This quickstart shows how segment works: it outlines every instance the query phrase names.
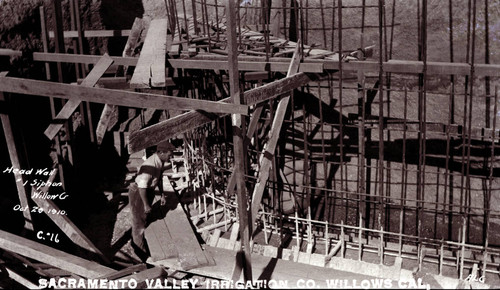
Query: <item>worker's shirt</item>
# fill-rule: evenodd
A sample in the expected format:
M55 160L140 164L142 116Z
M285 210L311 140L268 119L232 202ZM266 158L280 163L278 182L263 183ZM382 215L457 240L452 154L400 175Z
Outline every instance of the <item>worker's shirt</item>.
M137 184L138 188L155 188L161 180L162 175L163 163L156 153L148 158L140 167L137 175L135 181Z
M170 192L174 191L174 190L167 176L163 176L163 180L161 179L163 170L163 163L156 153L151 156L140 166L138 174L135 179L138 188L150 188L154 189L159 183L157 182L162 182L164 192Z

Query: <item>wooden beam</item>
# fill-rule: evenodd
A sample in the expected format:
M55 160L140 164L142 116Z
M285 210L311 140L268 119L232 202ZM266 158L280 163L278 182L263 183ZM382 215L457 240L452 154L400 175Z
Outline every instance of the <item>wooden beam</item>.
M226 114L207 114L203 112L195 111L188 112L131 133L129 140L129 154L157 144L162 141L173 137L208 123L216 119L228 115ZM244 104L249 105L253 105L276 97L284 93L300 87L314 80L319 79L318 75L314 74L299 73L292 76L281 79L257 88L251 89L243 93ZM231 98L225 98L217 103L229 103Z
M155 19L151 21L138 62L129 85L133 88L166 87L165 80L166 76L165 72L166 68L165 64L166 56L167 34L167 28L168 22L166 18L159 19Z
M45 131L44 134L51 140L56 136L59 131L63 126L63 122L67 121L78 107L81 103L81 101L77 99L70 99L64 106L58 114L54 119L55 123L51 123ZM97 83L101 77L111 65L113 61L106 53L100 60L81 84L81 86L88 87L94 87Z
M135 288L140 289L146 289L148 285L146 281L159 281L164 282L166 279L168 274L163 267L155 266L155 267L147 269L143 271L138 272L131 275L120 278L123 280L128 280L128 281L132 280L136 281L137 285ZM152 285L156 285L156 283L152 283ZM174 288L176 287L171 287Z
M128 36L127 42L125 46L124 50L122 54L125 58L125 56L129 56L129 57L133 55L133 52L138 42L142 32L144 28L144 22L142 18L137 18L137 16L134 20L132 27Z
M19 159L19 157L11 124L10 119L7 113L0 113L0 118L2 125L12 167L19 170L22 169ZM28 208L28 199L24 185L25 183L25 179L24 175L20 174L18 170L13 172L17 189L21 207ZM24 227L29 230L33 230L33 225L31 215L29 210L23 211L23 215L25 220L25 224ZM0 104L5 107L5 98L3 92L0 91ZM1 72L0 77L3 77L7 75L7 72Z
M22 285L28 289L44 289L38 285L33 283L29 280L23 277L14 271L4 266L6 271L7 271L8 277L9 278L13 280Z
M96 128L96 141L98 146L101 145L101 144L103 140L113 113L116 109L117 107L114 105L105 104L105 105L101 113L101 115L98 124Z
M84 259L67 253L50 247L40 243L0 230L0 248L19 254L24 256L70 272L86 278L95 278L115 272L115 270L104 266L95 262Z
M97 83L97 85L101 85L104 87L113 87L117 86L122 87L124 88L122 89L129 88L126 77L101 77ZM79 78L78 80L77 78L77 83L78 85L82 84L82 83L84 79Z
M222 69L227 70L228 68L228 64L227 60L206 60L184 59L169 59L167 62L168 66L175 68L190 69L207 69L218 70ZM241 61L241 66L239 66L239 70L244 71L262 71L283 72L287 72L288 63L280 62L252 61ZM319 73L323 72L324 68L323 64L318 62L319 63L304 63L304 67L301 66L301 72Z
M96 37L126 37L130 35L131 31L132 30L86 30L84 31L83 32L83 37L89 38ZM76 38L80 35L78 35L78 31L74 30L70 30L68 31L63 31L63 37L66 38ZM52 38L54 37L54 33L53 31L49 31L49 37Z
M243 252L241 267L242 266L245 281L252 281L252 276L251 255L252 249L250 243L252 231L251 217L251 213L248 208L248 201L246 184L244 175L246 160L246 152L244 149L244 135L245 121L240 114L233 114L231 119L232 121L233 141L234 163L234 174L236 179L238 215L240 227L239 228L241 242L239 251ZM240 86L238 65L238 46L236 34L236 16L235 1L229 0L226 5L227 15L227 30L228 60L228 68L230 95L235 104L244 103L243 95L240 90Z
M290 100L290 96L286 96L279 101L276 111L274 113L274 118L268 136L268 142L264 145L264 149L261 158L257 181L254 187L251 204L252 219L250 225L254 225L264 190L265 189L273 159L274 154L284 120L287 108ZM299 70L300 62L300 45L297 45L288 69L287 76L289 77L294 74ZM298 42L300 44L300 37Z
M171 110L202 110L207 112L224 113L236 113L248 115L248 106L194 99L190 99L156 94L129 92L109 89L78 86L67 84L8 77L0 77L0 91L13 93L55 97L69 99L78 99L97 103L112 104L123 106L142 108L151 108Z
M275 97L288 92L294 89L296 89L305 85L312 81L319 80L321 75L315 74L305 73L301 72L293 75L288 76L282 79L277 80L254 89L249 90L245 92L243 98L244 104L249 105L253 105L265 101L269 100Z
M96 139L98 147L101 144L107 130L113 114L112 114L116 109L116 105L105 104L99 120L98 124L96 128ZM128 37L127 42L122 53L123 56L132 56L134 50L137 45L140 36L143 29L144 24L142 19L136 17L132 26L131 32ZM122 79L117 83L122 85L127 88L130 87L127 81L127 67L120 66L124 72L125 77L120 78L114 77L107 81L108 85L111 81L116 85L116 79ZM119 154L121 151L121 147L117 151ZM102 79L101 77L101 81L106 82Z
M45 193L49 193L50 184L52 184L56 175L55 171L54 173L50 175L46 186L39 188L32 187L32 199L61 230L72 242L85 249L95 253L102 257L104 261L109 262L105 255L93 244L91 240L87 238L71 220L64 214L59 214L60 210L59 208L52 200L40 197L37 197L37 194L42 195Z
M131 266L115 272L104 275L99 277L99 279L102 279L115 280L125 276L133 274L137 272L143 271L147 269L147 265L144 263L140 263L142 264L133 265Z
M0 56L15 56L19 57L22 56L22 51L9 49L1 48L0 49Z
M33 55L33 61L54 62L79 63L90 64L94 64L98 62L101 56L93 55L83 55L55 53L35 52ZM111 56L111 57L116 65L136 66L139 58L133 57L125 57Z
M54 40L55 46L55 52L65 54L65 45L63 37L63 24L62 15L61 0L51 0L52 14L52 22L54 26L55 34ZM65 78L63 74L62 63L57 61L58 81L63 83Z
M197 57L190 58L188 59L170 59L166 62L167 67L178 68L207 69L219 69L227 67L227 57L216 58L210 61L203 61ZM89 64L96 63L101 56L35 52L32 59L36 61L55 62L82 63L87 63ZM465 63L435 62L427 62L428 75L469 75L471 70L470 65ZM240 71L264 71L269 67L273 71L286 71L286 65L276 63L283 63L283 60L270 58L269 62L262 61L250 61L248 57L238 57ZM416 74L423 73L423 63L418 61L401 61L391 60L383 63L384 72ZM301 65L300 72L317 72L319 67L314 65L306 69L310 64L315 64L320 63L324 70L337 71L339 67L339 62L334 60L314 59L306 60ZM380 63L372 61L351 61L349 62L344 62L342 67L344 71L353 71L378 72ZM500 77L500 64L474 64L474 74L478 76L485 76ZM123 65L136 66L138 58L130 57L113 57L115 64Z
M154 261L173 259L177 260L178 267L184 270L188 270L213 264L213 258L206 253L201 247L190 224L190 222L177 196L177 193L168 193L167 199L168 201L166 207L154 208L161 217L153 221L145 230L145 235L151 254L151 259ZM158 206L159 200L158 195L153 203Z
M262 113L263 109L263 104L259 104L255 109L250 119L250 121L247 128L246 137L246 142L245 146L249 145L248 144L248 140L250 140L254 134L257 128L258 122ZM234 170L231 166L231 172L232 172L229 178L227 185L227 195L232 196L234 193L234 191L236 183L236 178L234 174L233 175Z

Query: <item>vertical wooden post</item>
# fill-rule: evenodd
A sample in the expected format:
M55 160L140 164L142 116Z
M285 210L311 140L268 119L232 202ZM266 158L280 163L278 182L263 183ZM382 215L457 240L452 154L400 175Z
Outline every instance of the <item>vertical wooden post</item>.
M245 167L244 169L245 160L243 144L243 131L244 126L241 115L233 114L232 117L234 154L234 169L236 178L238 210L239 215L241 244L245 259L243 265L244 277L245 281L252 281L251 255L250 238L252 225L248 222L252 220L248 202L244 175ZM239 84L238 57L237 54L238 47L236 35L236 12L234 0L228 0L227 5L228 32L228 46L229 74L230 92L232 100L236 104L241 104L241 94Z
M298 214L296 209L295 211L295 224L296 238L297 248L301 249L300 248L300 245L301 243L299 227L298 220Z
M365 91L365 76L363 71L358 71L357 77L358 79L358 188L357 188L359 200L358 204L359 216L360 217L359 224L360 228L366 223L364 222L366 211L366 201L367 199L365 185Z
M488 190L486 200L485 216L484 221L485 225L484 242L484 248L482 268L482 276L486 277L486 273L488 260L488 253L489 237L490 225L491 205L491 201L493 181L493 173L495 154L495 136L497 119L498 111L498 87L495 86L494 101L493 119L493 123L491 137L491 146L490 167L489 178L488 176L489 183Z
M70 26L71 30L76 30L75 13L74 2L75 1L71 0L69 1L70 19ZM73 52L74 54L78 54L79 52L77 40L78 39L72 38L72 42ZM75 68L76 76L77 79L82 77L80 73L80 65L77 63L74 64Z
M362 214L360 211L359 216L359 223L358 248L358 260L362 260L363 247L362 240L363 222Z
M62 15L61 0L52 0L52 8L53 16L54 30L55 52L58 53L65 53L65 47L63 31L63 22ZM58 79L59 83L64 83L66 78L63 72L63 63L57 61ZM68 149L68 160L72 165L73 161L71 148L72 149L70 145L66 148ZM65 129L69 137L70 132L68 124L69 123L65 123ZM60 99L62 106L67 102L63 99Z
M76 30L76 22L75 18L80 16L76 13L76 11L74 5L75 5L74 1L70 0L69 3L70 25L71 30ZM73 38L72 37L72 42L73 54L77 54L82 53L80 52L78 44L77 39ZM80 115L82 116L82 122L84 126L85 124L85 119L84 104L82 101L79 106ZM76 79L83 77L80 71L80 64L76 63L74 64L75 68ZM91 137L92 135L92 129L91 131Z
M444 243L443 238L441 241L439 257L439 275L442 275L443 266L444 256Z
M17 150L16 146L13 132L8 113L0 113L0 120L1 120L4 133L11 163L13 169L23 169L20 164ZM33 225L28 202L28 198L26 194L26 190L24 186L24 178L18 171L13 172L15 180L21 207L24 208L23 213L25 219L25 223L24 227L25 229L33 231ZM5 100L3 92L0 92L0 103L6 102ZM7 72L2 72L0 75L3 77L7 75ZM4 104L2 107L6 107Z
M79 50L80 54L85 54L83 43L83 30L81 21L80 8L80 4L79 0L74 0L74 6L76 18L76 28L78 35L78 42ZM86 73L88 70L88 64L83 64L82 62L81 67L82 77L86 78Z
M78 34L78 50L80 54L84 54L83 39L83 32L81 20L80 9L80 0L70 0L70 4L73 3L73 11L70 12L73 17L74 14L75 23L75 28ZM83 111L85 106L87 117L87 126L89 130L90 139L91 143L96 141L96 136L93 123L91 110L89 102L82 102L81 107L82 120L85 120ZM77 69L81 65L81 70L79 69L77 70L81 72L81 76L84 78L86 77L88 69L88 64L80 64L76 64ZM75 51L77 51L76 45L76 41L74 41Z
M195 0L192 0L192 9L193 23L194 27L195 35L197 35L199 31L198 26L197 16L196 11L196 5Z
M383 265L384 259L384 230L383 226L381 226L380 231L380 264Z
M46 23L45 14L45 10L43 6L39 8L40 10L41 32L44 52L49 52L49 42L48 31ZM54 99L53 97L49 97L49 101L50 105L52 119L54 119L56 115ZM63 184L63 188L65 188L65 183L62 164L58 163L58 171L60 180ZM59 136L56 136L55 141L55 149L58 156L61 156L61 150ZM45 62L46 72L46 79L50 81L52 77L51 76L51 71L49 63Z
M43 49L44 53L49 51L49 43L48 30L46 24L45 15L45 11L44 6L40 6L39 9L40 18L41 26L41 33L42 39ZM46 75L46 79L51 81L50 66L48 62L45 63ZM52 106L53 106L53 99L54 98L50 97L50 101Z
M326 221L325 224L325 234L324 232L325 236L325 256L328 255L329 250L330 246L329 230L328 227L328 221Z
M65 53L64 37L63 32L62 13L61 4L61 0L52 0L52 8L53 16L54 30L55 52L58 53ZM64 82L63 72L62 67L62 63L57 61L58 79L59 82Z
M462 218L462 225L461 244L460 262L459 269L459 279L463 279L464 267L465 250L466 234L466 220L465 216L463 217Z
M384 212L384 167L384 129L383 90L384 85L383 72L383 59L382 55L383 49L383 32L382 11L384 4L384 0L379 0L378 6L379 30L379 73L378 77L380 86L379 87L379 117L378 122L379 130L378 143L379 147L378 166L378 174L379 200L379 205L377 229L384 225L383 221L385 221Z
M344 224L343 220L341 220L341 235L340 239L341 243L341 257L344 258L345 258L345 247L346 247L345 243L345 239Z

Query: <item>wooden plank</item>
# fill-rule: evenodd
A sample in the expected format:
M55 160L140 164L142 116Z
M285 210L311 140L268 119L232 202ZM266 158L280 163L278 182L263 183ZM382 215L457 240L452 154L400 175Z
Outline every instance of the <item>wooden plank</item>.
M264 150L261 156L260 167L257 180L252 194L251 211L252 212L251 217L252 217L251 224L253 227L260 206L262 195L266 186L267 181L269 177L269 172L271 167L274 154L287 109L289 102L290 96L286 96L279 101L270 130L268 134L268 142L264 146ZM297 45L288 69L287 76L290 76L294 74L298 71L300 65L300 46Z
M67 253L16 235L0 230L0 248L22 255L70 272L86 278L95 278L116 272L115 270L104 266L95 262L84 259Z
M46 186L39 188L32 187L32 199L45 214L52 220L71 241L83 248L97 254L106 261L109 261L105 256L79 229L65 214L59 214L60 210L59 208L52 200L41 197L36 197L49 192L49 189L56 176L57 170L50 175L46 183Z
M205 60L183 59L169 59L167 62L168 66L175 68L190 69L209 69L218 70L222 69L227 70L228 68L228 62L223 60ZM239 70L246 71L259 71L286 72L287 70L288 64L283 62L250 61L241 61L239 64ZM316 73L320 73L324 71L324 67L323 63L304 63L304 67L299 71L303 72Z
M53 62L82 63L90 64L95 63L99 60L100 56L54 53L35 52L32 59L36 61ZM206 61L197 57L185 59L168 60L167 65L173 68L214 69L219 69L227 67L227 58L222 57L216 60ZM427 62L427 66L428 74L445 75L470 75L470 65L465 63L435 62ZM403 73L416 74L423 73L423 63L421 66L418 61L398 61L392 60L383 64L384 72ZM283 62L283 60L276 60L272 58L268 62L262 61L249 61L247 57L241 56L238 69L241 71L264 71L274 63ZM379 72L379 63L374 61L351 61L343 63L343 70L350 71ZM316 66L309 67L310 71L306 70L309 63L321 63L324 70L338 70L340 62L333 60L314 59L310 60L306 59L301 66L300 72L315 72L320 68ZM489 76L500 77L500 64L474 64L474 74L478 76ZM139 58L129 57L117 57L113 56L116 65L124 65L135 66ZM286 71L286 65L272 65L273 70Z
M65 53L65 45L63 37L63 26L62 13L61 0L52 0L51 2L52 14L52 18L55 31L54 44L56 53ZM65 78L63 74L62 64L59 62L57 62L58 81L63 83Z
M33 55L33 61L54 62L77 63L90 64L94 64L98 62L101 56L91 55L82 55L57 53L53 53L35 52ZM115 64L115 65L136 66L137 64L138 58L134 57L125 57L111 56Z
M44 134L51 140L56 136L59 131L63 126L63 122L69 119L73 113L80 105L81 101L77 99L70 99L64 106L54 119L55 123L51 123L45 131ZM105 72L111 65L114 61L107 55L109 54L104 54L96 65L84 80L82 81L81 86L88 87L94 87Z
M158 219L151 222L145 230L145 238L147 241L152 261L157 261L166 259L177 258L180 256L174 244L174 241L170 232L166 224L165 223L164 219ZM159 202L160 198L156 196L153 204ZM174 201L169 200L168 203L172 203Z
M220 229L216 228L210 237L209 245L213 247L217 247L216 246L220 237L222 233Z
M33 283L29 280L23 277L14 271L10 269L7 267L3 266L7 272L9 278L24 286L28 289L44 289L41 287Z
M185 98L147 93L139 93L108 89L79 86L74 85L8 77L2 77L0 80L0 91L23 94L27 94L43 96L50 96L68 99L78 99L98 103L105 103L131 107L144 108L151 108L173 110L202 110L207 112L222 113L235 113L248 115L248 106L194 99Z
M226 114L207 114L203 112L195 111L188 112L131 133L129 140L129 154L157 144L162 141L173 137L208 123L216 119L228 115ZM291 90L295 89L304 85L311 81L319 79L318 75L302 73L296 75L281 79L265 85L247 91L243 93L244 104L251 105L271 99ZM216 103L229 103L231 99L226 98Z
M250 244L252 229L251 220L248 209L248 200L245 176L244 177L247 156L244 147L245 132L241 130L245 127L245 121L240 114L235 114L231 116L233 136L233 152L234 156L233 165L236 182L236 196L238 211L239 225L239 229L241 244L239 250L243 252L242 257L243 261L241 264L245 281L252 281L251 253L252 249ZM236 32L235 1L227 1L226 5L227 15L227 23L228 28L226 31L227 35L228 55L228 70L230 93L233 102L236 104L244 103L243 95L240 90L239 70L238 69L238 46Z
M96 85L101 85L104 87L110 87L119 86L125 88L129 88L126 77L118 77L115 76L111 77L101 77L97 83ZM84 79L80 78L76 80L79 86L82 83Z
M0 119L2 126L11 163L12 168L20 170L23 169L21 166L13 132L9 116L5 113L0 113ZM26 181L24 175L20 174L18 170L13 172L20 202L21 207L28 208L28 199L24 185ZM30 211L23 211L23 214L25 221L24 227L29 230L34 230ZM5 99L4 94L0 90L0 104L4 107ZM7 72L1 72L0 77L3 77L7 75Z
M252 254L252 268L256 277L266 277L264 280L282 281L284 283L271 288L295 288L306 280L314 280L315 288L323 289L328 287L326 277L342 277L342 279L355 280L360 281L366 279L371 279L375 277L357 273L349 272L336 269L319 266L314 266L306 264L295 263L291 261L262 256L257 254ZM233 281L233 271L237 257L235 251L207 246L207 251L209 251L216 260L216 266L211 266L203 267L192 270L188 273L204 276ZM218 288L221 284L216 286L208 287L212 284L206 284L207 288ZM162 261L158 265L170 266L169 264ZM262 288L266 288L265 284Z
M186 270L206 265L212 264L212 257L207 257L199 244L187 217L175 193L170 193L167 198L168 202L167 207L169 209L154 207L154 211L159 210L157 213L161 213L162 218L154 220L145 230L145 236L150 250L151 256L150 262L155 262L165 260L171 260L175 259L179 268ZM159 202L159 197L156 197L154 201Z
M163 220L170 234L178 253L178 260L182 269L187 270L204 266L209 265L211 257L207 257L205 253L199 244L189 220L176 194L172 194L169 198L173 203L177 205L175 209L169 210Z
M21 57L22 55L22 51L15 50L3 48L0 48L0 56L14 56Z
M166 18L161 18L152 20L149 27L143 47L141 51L139 59L130 83L130 87L135 88L165 87L166 83L165 82L166 75L165 74L166 47L167 41L167 30L168 22Z
M258 122L262 113L263 108L263 104L259 104L255 109L251 117L250 121L248 125L246 137L247 139L246 141L250 140L254 134L257 128ZM227 193L230 197L234 194L234 190L236 183L236 179L235 174L231 173L227 185ZM234 172L233 171L233 167L231 167L231 172Z
M116 105L105 104L98 123L96 130L96 136L97 144L100 145L101 144L108 127L111 120L112 114L116 109ZM134 49L137 45L140 35L143 29L143 23L142 19L136 17L132 26L131 33L130 33L122 55L131 57ZM113 77L115 78L100 79L99 83L114 83L118 80L123 86L128 88L127 78L126 76L121 78ZM127 72L127 68L124 68L124 76ZM121 148L116 151L121 152Z
M167 278L167 272L161 267L152 267L154 268L147 269L131 275L123 277L120 279L131 281L129 280L133 280L137 282L136 289L144 289L149 288L147 284L146 280L155 281L152 283L154 289L155 288L157 287L154 287L156 285L156 281L161 281L161 285L164 285L164 279L160 279L163 278Z
M136 17L134 20L132 27L128 36L127 42L125 46L124 50L122 54L124 57L127 56L132 56L132 53L137 44L142 31L144 28L144 23L142 19Z
M141 263L141 264L134 265L115 272L101 276L100 275L99 279L104 279L113 280L118 279L127 275L134 274L132 273L143 271L147 269L147 267L145 263Z
M235 249L235 245L238 238L239 232L239 223L237 222L233 224L231 233L227 248L228 249L233 250Z
M114 105L105 104L105 105L101 113L101 114L96 130L96 137L97 145L101 144L107 130L112 114L115 110L117 107Z
M165 254L161 244L166 244L165 242L161 242L156 234L157 231L161 236L159 237L166 236L170 239L170 235L166 232L165 233L165 228L158 224L162 221L154 221L146 228L144 233L146 241L147 241L148 247L150 254L151 261L157 261L177 257L177 253L172 251L172 254Z
M83 37L89 38L96 37L126 37L130 35L131 34L131 30L86 30L84 31L83 32ZM66 38L77 38L78 36L78 31L74 30L71 30L67 31L63 31L63 37ZM53 31L49 31L49 37L52 38L54 37L54 33Z
M321 75L306 73L298 73L293 75L287 75L287 77L277 80L254 89L249 90L244 93L243 97L244 101L243 102L248 105L253 105L268 100L297 88L303 86L312 81L319 80Z

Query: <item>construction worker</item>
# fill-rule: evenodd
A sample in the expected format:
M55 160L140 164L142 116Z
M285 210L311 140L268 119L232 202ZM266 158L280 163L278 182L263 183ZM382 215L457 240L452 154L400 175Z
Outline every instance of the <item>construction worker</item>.
M132 220L132 247L139 258L144 262L149 255L144 235L144 232L147 225L147 217L151 212L152 204L155 194L155 188L158 187L161 197L161 205L166 205L165 191L169 192L173 190L168 179L163 181L169 177L163 176L164 162L169 161L173 154L175 147L169 142L165 141L157 145L156 152L146 159L139 169L134 182L129 185L129 202L131 210ZM164 183L169 188L163 188Z

